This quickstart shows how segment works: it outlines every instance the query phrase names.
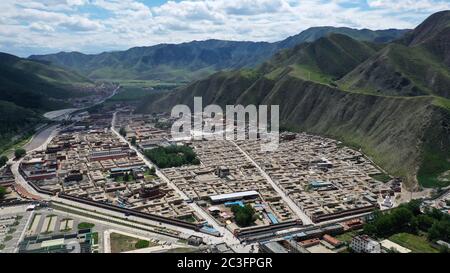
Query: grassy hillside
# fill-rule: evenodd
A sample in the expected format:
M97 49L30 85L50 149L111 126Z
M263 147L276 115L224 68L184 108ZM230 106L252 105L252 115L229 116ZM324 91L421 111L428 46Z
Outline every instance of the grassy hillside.
M48 63L22 59L12 55L0 53L0 151L12 143L16 142L18 138L30 134L36 125L46 120L40 115L45 112L70 106L66 101L69 98L83 96L88 94L85 88L94 84L86 78L75 73L56 67L46 64Z
M148 102L141 105L140 112L151 112L166 111L175 104L182 103L192 106L194 96L203 96L203 104L217 104L222 105L240 103L244 105L251 104L280 104L280 117L283 124L298 130L327 136L339 139L353 146L359 147L379 164L392 174L405 177L410 186L417 185L416 175L420 167L419 179L424 187L440 185L436 179L448 166L450 144L448 140L449 132L448 124L441 121L450 118L450 112L441 107L435 106L433 97L394 97L370 95L347 92L298 78L289 74L275 80L265 77L260 77L252 81L237 72L223 72L215 75L207 80L203 80L162 97L147 97ZM436 147L435 142L442 143L442 146Z
M356 68L343 79L340 83L342 88L357 91L361 91L375 94L379 94L399 96L409 96L434 95L446 98L450 98L450 91L448 87L450 83L450 11L443 11L432 15L428 18L414 30L406 34L405 37L391 44L382 50L377 54Z
M415 47L408 47L398 44L391 44L385 48L373 57L356 68L350 73L345 76L339 83L342 88L358 92L359 91L377 94L401 96L435 95L450 98L450 91L448 87L450 84L450 69L437 57L421 46Z
M0 101L0 154L3 152L4 148L18 140L22 136L24 136L33 131L35 126L45 120L41 115L33 111L16 105L10 102Z
M292 68L292 72L298 76L306 80L311 80L316 82L329 84L343 76L367 59L376 53L377 46L372 44L357 41L347 36L339 34L330 34L332 35L317 40L316 42L302 44L290 49L282 51L274 56L271 60L263 65L262 70L269 73L278 68L282 68L288 66Z
M39 62L22 59L8 54L0 53L0 100L8 101L23 107L38 110L51 110L61 108L67 106L63 99L85 95L78 91L77 88L92 84L91 81L77 74Z
M422 23L411 32L406 33L404 37L400 39L400 42L409 46L414 46L422 44L427 44L434 43L438 36L442 36L442 33L446 31L450 26L450 11L444 11L438 12L430 16Z

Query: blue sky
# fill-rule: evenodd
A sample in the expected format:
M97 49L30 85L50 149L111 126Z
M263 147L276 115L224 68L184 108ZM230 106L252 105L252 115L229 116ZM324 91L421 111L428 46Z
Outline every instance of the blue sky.
M1 0L0 5L0 51L23 56L64 51L79 51L87 53L95 53L114 50L121 50L136 46L146 46L162 43L177 43L195 40L214 39L268 41L280 40L314 26L345 26L355 28L383 29L388 28L413 28L432 13L450 8L450 0L258 0L179 0L175 1L155 0Z

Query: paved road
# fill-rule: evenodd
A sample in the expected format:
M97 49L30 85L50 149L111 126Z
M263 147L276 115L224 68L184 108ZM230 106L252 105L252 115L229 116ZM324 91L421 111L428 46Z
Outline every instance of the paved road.
M80 108L72 108L62 109L45 113L43 116L49 119L56 121L60 121L66 119L73 113L79 110L81 110L89 108L93 106L98 105L113 97L117 92L120 88L120 84L113 90L112 94L104 98L92 105Z
M51 138L52 138L56 135L56 131L58 127L58 125L53 125L48 127L47 127L36 133L32 138L27 144L25 144L23 148L28 152L35 150L43 146L49 142Z
M40 129L35 133L30 141L22 147L28 152L33 151L45 146L56 134L58 125L52 125L48 126L44 125L44 127ZM69 117L71 113L80 110L89 108L88 106L83 108L74 108L64 109L48 112L43 115L45 117L52 120L56 121L60 121ZM115 95L120 88L118 85L111 95L103 99L99 102L94 105L100 104L107 100ZM8 158L12 158L14 153L10 152L12 153L7 154Z
M24 230L26 229L28 221L29 221L31 213L30 212L26 212L24 207L20 206L20 207L19 211L13 212L9 211L8 208L0 210L1 214L1 216L7 216L9 215L14 216L21 215L22 217L23 218L19 220L19 225L15 226L13 226L9 227L15 230L10 234L5 235L5 236L9 235L13 238L3 243L6 247L2 250L0 250L0 253L12 253L17 252L17 247L22 238Z
M50 198L46 195L41 194L35 191L26 181L20 173L19 170L20 163L21 163L23 159L20 160L16 161L12 164L11 169L12 172L15 178L15 183L25 190L26 192L25 194L32 199L40 199L38 198L45 200ZM32 198L35 197L37 198Z
M64 109L53 111L48 112L43 115L45 118L53 120L61 120L68 115L80 109L78 108L66 108L68 109Z
M312 220L295 204L292 200L272 179L247 153L233 141L231 141L246 157L246 158L252 162L254 166L258 169L263 176L275 190L282 198L296 215L301 219L304 225L306 225L313 224Z

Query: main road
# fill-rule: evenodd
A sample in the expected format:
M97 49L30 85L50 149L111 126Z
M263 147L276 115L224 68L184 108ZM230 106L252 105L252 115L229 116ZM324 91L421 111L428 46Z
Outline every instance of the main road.
M50 140L56 135L57 131L58 125L51 125L43 128L36 133L28 143L23 146L24 149L28 152L35 150L43 146L47 145Z
M62 109L45 113L43 116L51 120L56 121L60 121L68 118L71 114L80 110L88 109L89 108L93 106L101 104L115 95L120 88L119 84L113 91L110 95L91 105L85 107L79 108L72 108Z

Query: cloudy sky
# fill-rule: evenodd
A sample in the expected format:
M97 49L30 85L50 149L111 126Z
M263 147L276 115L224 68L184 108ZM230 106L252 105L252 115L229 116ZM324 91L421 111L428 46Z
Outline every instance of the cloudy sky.
M413 28L432 13L450 8L450 0L284 0L181 0L175 1L153 0L0 0L0 51L6 52L22 56L63 51L79 51L87 53L126 49L135 46L146 46L161 43L173 43L214 38L218 39L264 41L278 41L312 26L345 26L355 28L383 29L388 28Z

